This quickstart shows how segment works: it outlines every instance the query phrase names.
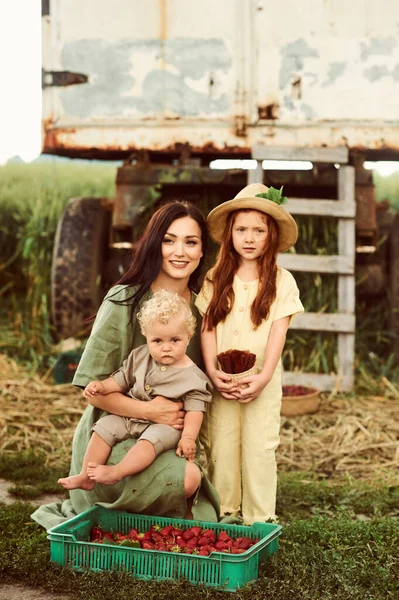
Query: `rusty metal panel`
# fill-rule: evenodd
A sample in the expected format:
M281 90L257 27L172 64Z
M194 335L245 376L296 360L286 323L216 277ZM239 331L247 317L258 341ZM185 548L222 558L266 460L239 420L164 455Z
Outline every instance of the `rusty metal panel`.
M43 17L43 68L47 71L65 71L87 75L87 83L60 88L48 88L43 91L43 147L45 151L72 156L117 157L138 149L176 153L180 144L189 144L196 153L247 155L255 144L275 146L345 146L379 152L399 153L399 40L397 34L399 19L399 3L388 0L351 0L350 4L336 0L279 0L188 0L63 0L52 0L50 14Z

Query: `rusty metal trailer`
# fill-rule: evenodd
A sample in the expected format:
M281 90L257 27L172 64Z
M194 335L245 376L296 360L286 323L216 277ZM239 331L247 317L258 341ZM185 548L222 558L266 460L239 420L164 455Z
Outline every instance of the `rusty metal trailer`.
M304 329L334 331L339 333L339 372L312 378L324 389L353 387L355 284L355 248L373 250L377 239L376 207L371 175L362 168L364 159L397 159L399 155L399 4L390 1L354 0L349 4L340 0L280 0L279 4L268 0L90 0L43 0L43 152L62 156L124 160L117 172L115 199L76 199L70 203L58 229L53 268L53 317L61 336L76 333L82 318L95 312L101 297L101 278L110 280L121 267L120 254L130 244L140 215L147 215L158 198L158 184L163 198L178 194L204 203L214 189L221 201L233 196L249 180L283 183L291 198L288 208L295 214L329 215L339 220L339 256L327 257L281 255L280 263L294 270L337 273L339 280L339 314L303 316L296 325ZM388 271L370 255L356 262L373 291L390 283L392 294L392 326L399 326L399 270L395 240L398 236L392 233ZM260 167L263 159L305 159L313 162L313 171L266 172ZM215 158L253 158L258 162L255 171L215 171L209 165ZM385 229L399 232L398 220L391 219Z

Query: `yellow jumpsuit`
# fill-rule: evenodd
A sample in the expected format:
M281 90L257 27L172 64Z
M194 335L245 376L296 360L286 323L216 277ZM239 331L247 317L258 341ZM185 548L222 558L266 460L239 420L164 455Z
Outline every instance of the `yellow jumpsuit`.
M221 497L221 515L242 515L244 522L250 524L275 517L277 476L275 452L279 443L280 417L282 390L282 366L280 360L271 380L258 398L245 404L224 398L215 390L212 402L207 408L200 436L208 461L208 475ZM244 282L235 276L233 284L235 299L233 308L224 321L216 327L217 353L232 349L249 350L257 355L256 365L260 371L264 363L266 346L273 321L290 316L290 323L295 315L302 313L304 309L299 297L299 290L291 273L278 267L276 298L267 317L255 331L250 316L250 309L258 289L258 281ZM212 297L212 284L206 280L195 302L201 314L205 313Z

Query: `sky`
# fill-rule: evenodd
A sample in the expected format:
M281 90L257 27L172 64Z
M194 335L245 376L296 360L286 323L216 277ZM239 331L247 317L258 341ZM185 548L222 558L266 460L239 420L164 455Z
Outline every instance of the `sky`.
M41 143L41 0L0 0L0 65L1 81L0 104L0 164L4 163L10 157L18 155L26 162L32 160L40 153Z
M41 0L0 0L0 79L1 83L0 104L0 166L13 156L19 156L27 163L37 157L41 149ZM366 163L365 167L376 168L383 176L399 169L399 162L380 163ZM240 166L236 160L234 165L219 165L223 168L231 167L252 168L243 161ZM268 166L264 164L264 168L276 168L275 164ZM306 165L301 168L312 168ZM288 166L281 165L282 169Z

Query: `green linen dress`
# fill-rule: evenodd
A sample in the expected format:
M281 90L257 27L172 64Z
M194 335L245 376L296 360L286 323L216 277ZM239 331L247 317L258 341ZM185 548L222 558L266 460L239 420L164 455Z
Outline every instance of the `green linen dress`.
M186 460L177 456L174 450L170 450L157 457L153 464L140 473L126 478L112 486L97 484L92 492L79 489L69 491L70 498L62 503L53 503L39 507L31 516L34 520L48 529L71 517L84 511L97 504L107 508L143 514L184 518L187 511L187 506L184 488L184 477ZM115 286L109 291L100 308L74 378L73 384L83 388L92 380L103 380L120 367L132 349L146 343L136 317L130 318L131 297L135 288L124 286ZM89 405L82 416L75 432L72 445L71 476L80 473L83 459L91 434L92 424L106 412ZM194 519L217 522L219 515L219 497L214 487L202 471L202 481L193 503L192 511ZM198 322L196 332L190 342L187 354L201 368L200 333L201 317L195 305L196 294L191 294L191 308ZM130 439L119 443L114 446L107 464L113 465L119 463L126 453L138 440ZM140 302L139 307L152 295L149 291ZM113 300L125 302L117 305Z

